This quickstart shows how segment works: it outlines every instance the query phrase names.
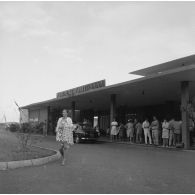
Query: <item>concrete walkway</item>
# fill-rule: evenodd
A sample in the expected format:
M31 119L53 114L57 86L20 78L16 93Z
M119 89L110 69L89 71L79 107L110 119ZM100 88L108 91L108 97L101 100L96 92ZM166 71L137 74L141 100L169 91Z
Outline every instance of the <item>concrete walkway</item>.
M195 193L195 153L181 150L169 150L152 147L139 147L135 145L110 143L98 142L100 143L88 144L76 144L72 147L67 155L67 161L65 166L61 166L59 161L53 162L46 165L35 167L28 167L20 169L5 171L0 172L0 193ZM55 141L55 137L48 137L43 139L43 141L38 145L50 148L57 149L58 145Z
M165 149L172 150L180 150L182 149L183 151L183 148L179 148L173 147L165 148L161 145L155 146L157 145L150 144L152 145L143 143L139 144L141 143L131 143L128 141L124 141L116 140L112 141L109 137L99 137L98 140L99 141L107 143L123 144L133 145L139 147L137 146L144 147L152 147Z

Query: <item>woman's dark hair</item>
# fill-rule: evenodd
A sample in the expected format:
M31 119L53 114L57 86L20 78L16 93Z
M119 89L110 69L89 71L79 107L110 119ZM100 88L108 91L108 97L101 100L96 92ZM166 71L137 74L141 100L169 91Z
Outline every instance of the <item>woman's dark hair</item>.
M62 112L62 114L65 110L66 112L68 117L70 117L70 113L67 109L63 109Z
M63 109L62 112L65 111L68 113L68 110L67 109Z

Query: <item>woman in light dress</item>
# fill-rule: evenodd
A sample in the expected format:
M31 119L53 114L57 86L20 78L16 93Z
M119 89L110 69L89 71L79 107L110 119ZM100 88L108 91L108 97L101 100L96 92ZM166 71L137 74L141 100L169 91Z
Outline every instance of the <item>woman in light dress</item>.
M64 165L65 161L65 150L69 149L71 147L69 146L74 144L73 139L73 131L74 127L71 118L67 116L68 114L66 109L63 109L62 115L64 116L58 119L56 130L56 141L59 141L61 144L60 152L62 156L62 165Z
M142 134L143 131L142 129L142 125L140 121L141 120L137 120L137 122L135 126L136 132L136 143L142 143L142 136L143 132Z
M134 137L134 124L132 119L129 119L125 127L126 127L126 132L128 140L129 138L130 143L133 143Z
M112 123L111 124L111 132L110 133L112 142L114 139L116 139L116 137L118 133L118 127L117 129L118 124L115 119L114 119Z
M168 147L169 135L169 123L165 118L162 124L162 135L163 143L163 147Z

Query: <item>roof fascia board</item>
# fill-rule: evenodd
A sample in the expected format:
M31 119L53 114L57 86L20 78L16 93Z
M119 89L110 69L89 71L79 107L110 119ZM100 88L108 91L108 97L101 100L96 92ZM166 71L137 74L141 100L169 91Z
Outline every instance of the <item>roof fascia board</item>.
M188 64L188 65L186 65L187 67L189 64L190 63L190 65L193 64L195 61L195 55L191 55L189 56L173 60L156 65L155 65L138 70L130 72L129 73L129 74L133 74L137 75L146 76L156 74L158 74L158 72L164 72L165 70L165 65L168 71L169 70L174 69L180 67L182 66L176 66L176 68L174 64L179 64L182 65L183 63L185 67L185 63L186 64Z
M85 93L81 94L80 94L76 97L85 95L87 94L90 94L95 92L107 90L113 88L119 87L125 85L132 84L137 82L137 83L148 80L149 79L159 78L164 76L172 74L189 70L195 70L195 64L192 65L186 66L185 66L173 69L171 69L167 71L163 72L160 74L151 75L144 77L128 81L116 84L111 85L104 87L96 89L92 90L94 91L89 91ZM31 107L40 106L41 103L43 107L45 105L43 104L53 103L59 101L61 101L67 99L73 98L74 96L72 97L68 97L59 99L57 98L52 99L41 102L36 103L21 107L22 109Z

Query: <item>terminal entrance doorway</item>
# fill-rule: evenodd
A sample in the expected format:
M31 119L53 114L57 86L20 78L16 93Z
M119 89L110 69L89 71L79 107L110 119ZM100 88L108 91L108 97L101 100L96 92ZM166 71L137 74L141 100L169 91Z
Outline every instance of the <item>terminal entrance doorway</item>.
M109 133L108 131L107 133L109 126L110 128L110 115L103 115L105 116L100 116L99 123L100 130L101 130L103 135L105 135Z

